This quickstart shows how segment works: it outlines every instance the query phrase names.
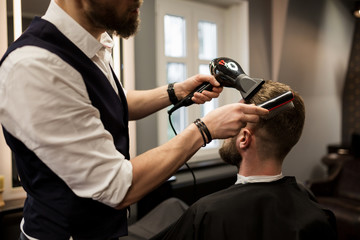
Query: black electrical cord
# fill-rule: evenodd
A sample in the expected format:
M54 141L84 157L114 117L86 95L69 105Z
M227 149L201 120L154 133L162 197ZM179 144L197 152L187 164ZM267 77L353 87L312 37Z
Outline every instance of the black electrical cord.
M196 177L193 170L188 164L189 163L185 163L186 168L187 167L191 174L193 178L193 193L194 203L197 199L197 184ZM169 118L169 122L172 129L176 137L177 133L173 125L171 117L171 113L168 114Z

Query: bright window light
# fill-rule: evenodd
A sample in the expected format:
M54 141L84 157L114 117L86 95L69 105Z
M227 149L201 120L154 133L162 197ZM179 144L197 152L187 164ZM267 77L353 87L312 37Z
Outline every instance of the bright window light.
M13 0L13 13L14 31L14 42L22 33L22 13L21 0Z

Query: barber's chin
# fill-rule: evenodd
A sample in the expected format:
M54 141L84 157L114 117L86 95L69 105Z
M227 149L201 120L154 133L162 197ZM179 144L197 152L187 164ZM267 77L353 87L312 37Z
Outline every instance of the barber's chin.
M131 12L132 15L139 15L139 11L140 13L139 8L138 8L136 9L135 9L132 11Z

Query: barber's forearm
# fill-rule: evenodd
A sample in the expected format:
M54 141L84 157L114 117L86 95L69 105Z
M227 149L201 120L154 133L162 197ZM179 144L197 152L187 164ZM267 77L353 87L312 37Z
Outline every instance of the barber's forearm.
M140 200L144 196L165 181L172 175L189 159L190 159L203 144L203 140L195 124L192 124L178 135L165 144L138 156L131 160L133 167L133 178L132 185L124 199L117 208L121 209Z
M167 90L168 86L164 86L149 90L135 91L137 90L129 91L127 93L127 99L129 110L129 120L137 120L143 118L168 106L171 104ZM174 92L177 99L180 100L187 95L203 82L210 82L214 87L212 91L204 91L201 93L195 93L192 100L197 104L201 104L214 98L218 97L222 90L222 88L212 75L202 75L198 74L198 75L193 76L182 82L176 83L174 86Z
M161 87L149 90L137 91L128 91L127 96L128 105L129 111L129 120L137 120L143 118L164 108L170 105L170 101L167 92L167 86L163 86Z

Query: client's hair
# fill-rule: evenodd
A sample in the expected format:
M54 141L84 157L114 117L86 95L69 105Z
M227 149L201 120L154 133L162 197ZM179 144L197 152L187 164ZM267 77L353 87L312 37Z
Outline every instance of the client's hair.
M256 128L256 135L262 142L260 151L265 152L263 153L273 155L280 159L283 159L298 141L301 135L303 129L305 118L305 108L304 103L299 94L293 91L294 95L294 101L293 99L294 108L290 108L280 112L273 117L268 119L262 118L261 119ZM292 89L289 86L282 83L267 80L262 86L260 90L249 100L246 103L258 105L266 101L276 97Z

